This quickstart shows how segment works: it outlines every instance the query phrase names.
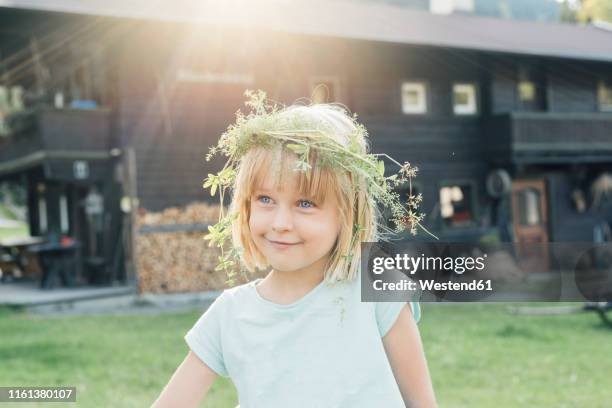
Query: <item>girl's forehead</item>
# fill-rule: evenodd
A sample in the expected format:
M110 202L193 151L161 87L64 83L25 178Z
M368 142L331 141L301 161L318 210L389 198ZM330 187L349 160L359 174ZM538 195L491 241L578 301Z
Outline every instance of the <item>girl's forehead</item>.
M275 162L270 155L265 155L268 157L263 157L259 164L255 164L254 187L257 189L270 191L279 190L295 190L299 184L300 180L298 172L293 170L297 159L291 155L284 155L282 162Z
M281 155L275 157L272 152L261 149L255 152L253 156L249 158L249 171L247 192L251 196L258 190L273 192L280 192L303 198L310 199L322 204L331 196L335 194L336 190L342 189L340 181L335 172L318 166L316 160L310 163L312 167L308 173L295 170L298 158L293 152L281 151Z
M290 171L292 172L286 172L281 175L281 179L279 180L277 175L272 172L267 174L263 172L260 176L256 178L255 190L271 192L274 191L281 191L291 193L298 193L299 178L296 172Z

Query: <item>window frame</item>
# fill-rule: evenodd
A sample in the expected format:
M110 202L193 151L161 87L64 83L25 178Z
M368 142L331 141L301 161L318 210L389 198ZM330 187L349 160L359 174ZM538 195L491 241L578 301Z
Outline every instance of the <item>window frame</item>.
M70 211L69 207L68 196L66 192L62 192L59 196L60 227L60 231L64 234L70 234Z
M37 205L38 227L40 234L46 234L48 231L48 209L46 195L44 191L38 194Z
M429 109L429 82L425 80L417 78L412 78L410 79L405 79L401 80L400 85L400 92L401 114L408 116L422 116L430 114ZM423 104L422 110L406 111L404 101L404 87L410 85L415 86L422 86Z
M454 116L459 117L472 117L479 116L481 108L479 100L480 98L480 92L479 87L477 82L473 81L456 81L452 83L451 89L451 93L452 111ZM473 90L474 105L474 112L463 112L457 110L457 106L455 102L455 97L456 87L462 87L464 86L471 86Z
M519 103L533 103L537 102L538 94L538 90L537 85L535 81L530 79L522 79L518 81L517 86L517 95ZM531 84L533 88L533 94L531 99L526 99L522 98L522 92L521 88L524 84Z
M438 214L440 221L440 228L442 231L451 230L465 229L477 227L478 223L479 206L477 200L477 190L478 184L476 180L468 178L460 178L456 179L449 179L441 180L438 184L436 194L438 207ZM440 190L444 187L460 186L463 185L469 185L471 189L470 197L472 216L472 218L468 224L460 226L450 226L446 224L445 219L442 214L442 207L440 199Z
M612 79L600 78L597 83L597 88L596 92L597 96L597 106L599 112L612 112L612 99L609 104L607 103L602 103L601 94L602 96L602 89L607 87L611 98L612 98Z

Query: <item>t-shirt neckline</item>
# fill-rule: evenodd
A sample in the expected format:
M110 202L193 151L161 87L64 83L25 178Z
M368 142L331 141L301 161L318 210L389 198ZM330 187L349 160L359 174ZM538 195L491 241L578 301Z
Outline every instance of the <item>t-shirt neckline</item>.
M318 292L325 286L325 281L324 279L315 287L308 292L295 302L288 304L279 304L271 301L267 299L260 295L256 288L256 287L264 278L258 278L252 282L252 289L257 299L267 305L280 309L288 309L296 307L304 303L314 296Z

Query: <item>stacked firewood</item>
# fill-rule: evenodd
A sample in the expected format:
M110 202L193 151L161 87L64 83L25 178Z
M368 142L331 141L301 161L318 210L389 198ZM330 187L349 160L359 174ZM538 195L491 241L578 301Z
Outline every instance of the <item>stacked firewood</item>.
M179 224L186 225L208 223L214 223L218 220L220 205L212 205L205 203L193 203L184 208L173 207L167 208L160 212L151 212L141 209L139 214L138 221L138 225L172 225Z
M218 220L219 206L202 203L195 203L183 208L168 208L161 212L147 212L140 210L137 220L136 255L140 293L169 293L220 290L228 287L226 271L215 271L220 253L218 248L208 246L209 241L203 239L208 232L203 228L204 224L215 224ZM246 277L239 273L235 284L240 284L255 278L255 276ZM184 229L196 229L196 231L176 231L176 227ZM166 231L159 231L166 227Z

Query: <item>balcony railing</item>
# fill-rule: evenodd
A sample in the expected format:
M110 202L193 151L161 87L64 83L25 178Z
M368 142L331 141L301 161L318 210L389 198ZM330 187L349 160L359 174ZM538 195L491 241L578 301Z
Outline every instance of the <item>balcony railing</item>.
M0 138L0 175L36 165L50 159L89 157L102 158L107 155L112 146L111 136L110 113L109 109L64 109L40 108L19 118L14 129L9 135Z
M612 114L604 113L525 113L521 112L497 115L487 120L483 136L486 140L488 158L491 162L498 163L511 161L517 163L599 162L612 160Z

